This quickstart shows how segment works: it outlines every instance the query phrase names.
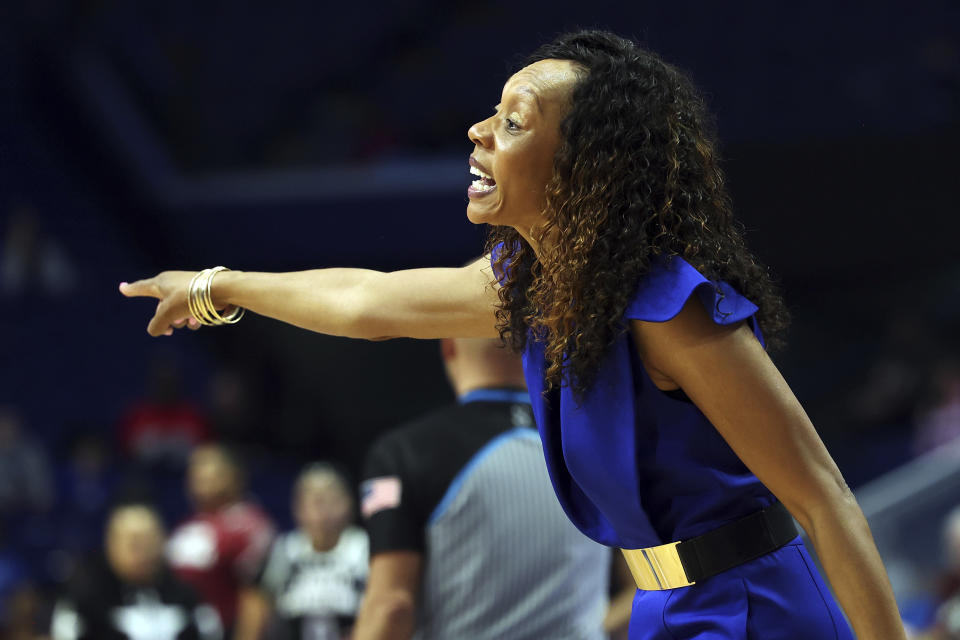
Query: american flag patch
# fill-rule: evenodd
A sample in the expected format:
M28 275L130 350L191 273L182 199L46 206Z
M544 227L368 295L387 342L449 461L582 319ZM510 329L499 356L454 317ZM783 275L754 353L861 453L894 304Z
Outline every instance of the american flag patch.
M400 505L401 489L401 482L398 476L386 476L369 479L361 484L361 511L365 519L384 509L396 508Z

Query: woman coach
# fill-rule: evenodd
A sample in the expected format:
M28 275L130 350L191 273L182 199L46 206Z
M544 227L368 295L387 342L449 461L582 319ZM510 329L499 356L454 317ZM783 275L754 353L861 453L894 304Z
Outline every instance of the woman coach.
M168 272L121 287L123 295L156 297L160 302L147 330L156 337L188 324L221 324L220 310L242 308L321 333L367 339L501 336L524 355L525 370L554 488L569 517L587 536L623 549L638 584L630 630L630 639L851 638L850 630L796 535L791 513L810 536L843 609L859 638L889 639L905 637L889 584L863 515L804 411L766 353L765 344L776 345L787 321L783 305L765 270L745 248L717 163L701 99L683 74L633 43L602 31L564 35L539 49L507 82L493 116L470 127L472 184L469 189L468 219L491 225L488 258L459 269L422 269L385 273L354 269L329 269L279 274L228 271Z

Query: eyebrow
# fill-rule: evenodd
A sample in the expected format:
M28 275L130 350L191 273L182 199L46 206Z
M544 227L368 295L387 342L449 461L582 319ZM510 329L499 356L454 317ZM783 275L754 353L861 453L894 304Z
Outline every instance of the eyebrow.
M542 105L540 101L539 95L527 86L521 86L516 89L516 93L522 93L528 95L532 97L537 108L538 112L543 113ZM502 105L502 103L498 103L494 108L494 111L498 111Z
M539 97L537 93L532 90L529 87L523 86L517 88L517 92L526 94L532 96L539 112L543 112Z

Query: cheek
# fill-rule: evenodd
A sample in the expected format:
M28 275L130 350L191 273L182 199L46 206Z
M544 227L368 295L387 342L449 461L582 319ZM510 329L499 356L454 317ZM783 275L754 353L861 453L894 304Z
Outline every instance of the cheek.
M552 178L554 173L554 164L557 146L554 142L541 145L536 154L538 161L535 165L536 179L544 190Z
M507 157L508 167L507 175L510 186L515 187L510 191L521 191L525 199L536 199L542 196L553 172L553 147L538 140L531 140L523 144L518 144L514 152ZM514 193L512 197L518 197L520 193Z
M500 195L500 199L504 206L508 206L519 213L524 212L528 213L542 210L545 203L545 192L548 176L544 171L530 163L526 163L518 167L516 173L511 173L510 177Z

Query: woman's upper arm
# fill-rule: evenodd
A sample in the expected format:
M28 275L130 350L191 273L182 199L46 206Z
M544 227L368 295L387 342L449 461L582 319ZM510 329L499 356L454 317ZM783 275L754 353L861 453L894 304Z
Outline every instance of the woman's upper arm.
M705 415L748 468L778 497L806 529L815 511L830 504L831 499L849 493L840 473L802 407L782 376L746 323L725 327L714 324L697 298L691 298L677 317L664 323L634 321L633 330L641 357L647 366L679 385Z
M398 336L417 338L474 337L497 337L495 310L499 303L498 286L492 274L489 257L485 256L463 267L457 268L422 268L375 274L363 289L362 313L363 333L373 339L382 339Z

